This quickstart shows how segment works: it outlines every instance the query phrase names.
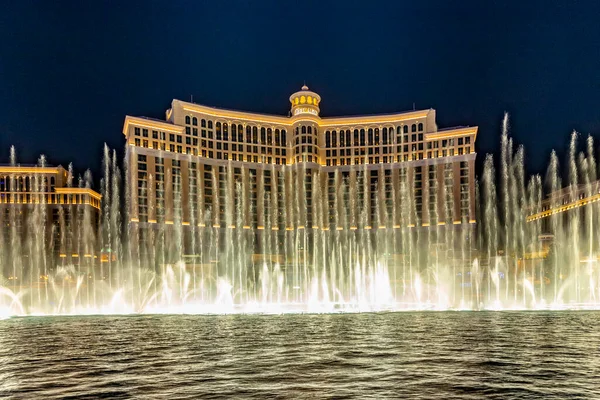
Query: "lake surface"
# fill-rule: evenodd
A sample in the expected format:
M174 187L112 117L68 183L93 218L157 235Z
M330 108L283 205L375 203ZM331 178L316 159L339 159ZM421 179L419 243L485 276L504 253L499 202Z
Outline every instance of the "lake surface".
M600 312L587 311L565 312L444 312L302 315L236 315L214 316L159 315L14 318L0 321L0 397L17 398L192 398L421 398L425 399L538 398L600 398Z

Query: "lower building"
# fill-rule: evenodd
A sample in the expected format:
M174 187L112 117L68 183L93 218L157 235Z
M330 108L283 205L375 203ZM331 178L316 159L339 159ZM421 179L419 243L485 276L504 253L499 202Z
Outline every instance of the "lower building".
M71 186L72 178L64 167L11 165L0 166L0 239L4 245L0 262L4 276L10 279L19 279L21 275L33 268L49 272L65 265L90 266L99 261L96 242L101 204L101 195L88 187L75 187Z

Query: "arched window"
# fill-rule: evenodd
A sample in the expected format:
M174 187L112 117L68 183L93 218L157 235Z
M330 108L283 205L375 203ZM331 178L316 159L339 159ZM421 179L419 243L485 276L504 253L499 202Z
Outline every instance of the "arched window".
M223 140L228 141L229 139L229 134L228 125L227 123L223 123L223 127L222 125L223 131Z
M337 147L337 134L335 130L333 131L332 132L332 147Z
M325 136L326 134L326 147L330 147L331 142L330 139L330 131L326 131Z
M203 119L201 121L201 127L206 127L206 121L207 120Z
M258 143L258 129L255 125L252 129L252 142L256 144Z
M387 144L388 132L388 128L386 127L385 126L382 130L382 142L384 145Z
M208 121L208 129L212 129L213 127L213 121L209 120Z
M396 132L399 136L402 132L402 128L401 126L397 126L396 131Z
M198 121L197 118L198 117L193 117L192 121L192 125L197 126Z
M408 133L408 125L404 125L403 128L403 133L406 133L404 134Z
M232 124L232 138L235 142L236 139L237 131L237 126L236 124Z
M308 134L312 134L312 127L310 126L308 126L307 130Z
M221 134L221 124L220 122L216 122L216 132L215 137L216 135L216 140L220 140L222 139Z
M368 130L368 144L371 145L373 144L373 130L374 129L370 128Z
M418 126L418 131L423 131L423 123L419 123Z
M287 142L286 134L286 130L282 130L281 133L281 146L286 146Z
M301 131L303 135L304 134L308 131L307 130L306 126L302 126L302 127Z
M246 126L246 141L247 143L251 143L252 141L252 128L250 126Z
M190 116L188 115L186 115L185 118L185 124L190 124L191 120Z
M261 139L260 139L262 144L265 144L266 142L266 129L263 127L261 127Z
M243 142L243 126L240 124L238 124L238 142Z
M412 124L411 128L411 132L416 132L416 126L417 128L416 124Z

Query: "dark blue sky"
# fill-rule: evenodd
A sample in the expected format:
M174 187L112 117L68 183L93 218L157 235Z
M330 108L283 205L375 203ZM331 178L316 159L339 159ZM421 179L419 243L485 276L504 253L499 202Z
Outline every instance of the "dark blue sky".
M219 107L284 114L289 110L288 96L304 82L322 96L322 115L381 113L416 108L437 108L438 126L479 125L478 154L497 151L503 111L511 112L513 137L526 146L529 170L542 171L552 148L564 149L571 129L596 135L600 134L600 1L592 1L376 1L168 1L162 2L0 1L0 162L7 162L9 145L15 144L21 162L33 162L39 153L47 154L51 164L74 162L76 168L99 172L102 143L121 149L124 141L121 131L125 114L161 117L173 98L188 100L192 94L196 102Z

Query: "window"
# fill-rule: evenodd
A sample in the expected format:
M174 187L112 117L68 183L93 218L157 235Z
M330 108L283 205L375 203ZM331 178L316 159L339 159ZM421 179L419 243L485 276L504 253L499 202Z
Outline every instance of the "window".
M423 131L423 123L419 123L418 126L418 131Z
M186 116L185 117L185 124L189 124L191 123L191 119L189 115L188 115Z

